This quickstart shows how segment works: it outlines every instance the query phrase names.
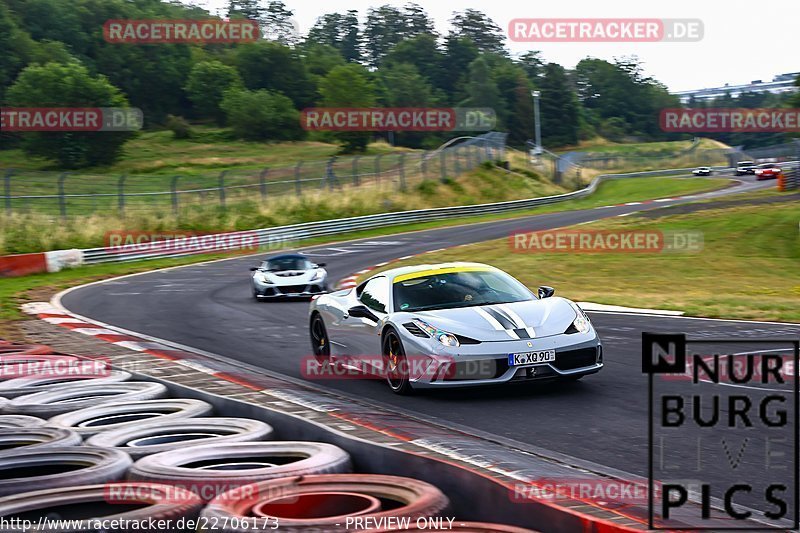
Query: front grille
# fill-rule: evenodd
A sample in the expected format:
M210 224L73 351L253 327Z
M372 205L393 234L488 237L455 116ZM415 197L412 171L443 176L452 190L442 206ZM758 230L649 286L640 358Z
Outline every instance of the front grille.
M279 287L279 289L283 294L287 294L302 293L306 291L306 285L297 285L295 286L289 286Z
M597 349L593 347L581 349L557 352L556 355L556 361L551 364L562 371L575 369L584 367L593 366L597 360Z
M460 361L449 364L448 368L444 370L442 376L445 381L459 381L478 380L495 379L501 377L508 369L508 359L485 359L487 360L465 361Z

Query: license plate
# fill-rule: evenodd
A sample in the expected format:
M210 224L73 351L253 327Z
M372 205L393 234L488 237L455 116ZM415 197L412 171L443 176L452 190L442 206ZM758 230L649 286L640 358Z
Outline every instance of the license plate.
M555 361L555 350L547 350L545 351L541 351L521 353L509 354L509 366L515 366L552 362Z

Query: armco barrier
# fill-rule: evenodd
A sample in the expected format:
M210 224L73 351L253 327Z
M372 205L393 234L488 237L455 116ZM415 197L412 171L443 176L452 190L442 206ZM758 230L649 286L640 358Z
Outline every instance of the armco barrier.
M452 218L502 213L535 207L583 197L592 194L603 180L652 176L663 176L690 172L692 168L683 168L621 174L610 174L598 176L584 189L564 194L503 202L386 213L260 229L243 232L232 232L220 234L217 236L231 236L245 234L257 236L259 247L271 247L278 243L295 242L311 238L328 236L366 229L386 227L411 223L446 220ZM123 251L104 248L47 252L60 258L59 268L67 264L73 265L127 262L155 258L167 258L191 255L191 252L176 252L167 250L154 250L143 252L128 250ZM0 272L0 276L8 276L5 272Z

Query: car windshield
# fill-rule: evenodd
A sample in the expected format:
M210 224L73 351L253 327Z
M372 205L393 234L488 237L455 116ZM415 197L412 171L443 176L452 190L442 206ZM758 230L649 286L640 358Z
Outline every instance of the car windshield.
M471 270L466 271L424 274L410 279L401 278L394 283L393 293L396 310L409 312L426 310L445 309L526 301L536 299L526 287L509 275L496 270Z
M738 166L749 166L753 165L753 162L751 161L742 161L738 163Z
M299 270L307 270L311 268L311 264L308 259L301 257L285 257L281 258L277 258L271 259L265 262L263 268L274 271Z

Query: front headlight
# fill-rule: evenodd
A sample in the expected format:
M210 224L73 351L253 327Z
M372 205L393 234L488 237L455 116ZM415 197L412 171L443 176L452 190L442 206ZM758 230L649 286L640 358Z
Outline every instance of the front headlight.
M449 333L438 329L427 323L419 319L415 319L411 321L417 326L424 331L431 337L435 339L444 346L452 347L456 347L460 346L460 343L455 335Z
M575 311L577 315L571 326L568 331L573 329L580 333L587 333L590 329L590 322L588 317L583 311L580 307L573 303L572 306Z
M590 326L588 320L582 316L578 316L573 323L573 326L581 333L585 333L589 331Z
M266 273L262 272L256 272L255 276L254 274L254 279L258 282L264 284L272 284L272 283L268 278Z

